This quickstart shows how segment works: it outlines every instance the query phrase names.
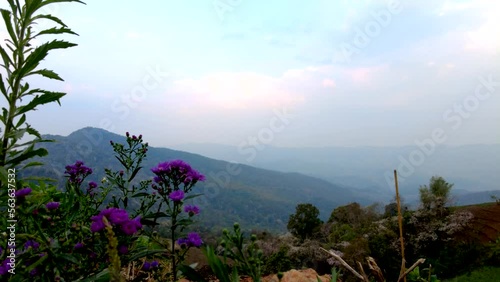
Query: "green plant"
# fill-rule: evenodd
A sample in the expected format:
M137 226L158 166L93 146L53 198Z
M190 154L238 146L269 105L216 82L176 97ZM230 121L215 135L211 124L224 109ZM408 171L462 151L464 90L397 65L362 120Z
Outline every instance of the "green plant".
M331 277L330 282L337 282L338 278L339 280L340 275L340 271L335 267L333 267L331 271ZM322 282L319 276L317 276L317 280L318 282Z
M27 0L22 6L19 0L7 0L10 10L0 9L9 38L5 40L5 46L0 46L0 51L6 76L5 79L0 73L0 91L5 99L7 106L2 108L0 119L4 127L3 135L0 144L0 187L4 187L3 183L7 183L7 171L36 156L44 156L49 153L43 148L35 148L36 143L49 141L42 139L38 131L31 127L26 120L26 114L37 109L38 106L55 102L59 103L65 93L50 91L38 88L31 88L26 79L31 76L38 75L51 79L64 81L57 73L51 70L38 67L52 50L74 47L76 44L61 40L52 40L36 46L35 40L39 40L44 35L77 34L70 29L58 18L52 15L38 13L41 8L54 3L69 2L76 2L84 4L81 0ZM35 32L36 23L41 20L46 20L54 23L58 26ZM40 162L31 162L24 165L24 167L40 165Z
M285 246L281 246L278 252L271 254L265 261L264 268L263 266L265 274L266 273L276 273L290 270L292 267L292 262L288 255L287 256L288 248Z
M263 254L256 243L257 239L256 235L252 234L250 239L250 243L246 244L238 223L235 222L232 233L226 229L223 230L223 238L219 245L223 248L222 253L222 260L218 257L210 246L207 246L204 251L210 266L212 270L220 281L239 281L239 274L249 275L254 282L260 282L261 277L262 259ZM232 260L230 265L228 259Z
M295 236L299 238L303 241L310 237L318 231L321 226L322 222L318 217L319 216L319 212L318 208L311 204L300 204L296 206L296 212L290 216L287 226L288 230Z

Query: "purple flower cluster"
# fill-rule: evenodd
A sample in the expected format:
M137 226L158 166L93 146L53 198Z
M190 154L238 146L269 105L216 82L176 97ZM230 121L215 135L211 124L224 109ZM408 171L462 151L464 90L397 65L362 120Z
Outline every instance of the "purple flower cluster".
M79 242L74 245L74 250L78 250L83 248L84 246L85 245L81 242Z
M145 261L142 268L145 271L149 271L154 269L158 267L159 266L159 262L156 260L155 260L151 262Z
M15 196L19 198L25 197L26 196L32 192L32 189L28 187L25 187L25 188L17 190L15 193Z
M174 160L160 163L155 167L150 170L157 176L154 179L155 182L161 184L169 179L175 182L179 181L187 185L194 185L196 182L205 180L205 178L202 174L195 170L187 163L181 160ZM168 185L170 183L164 183Z
M26 243L25 241L24 248L27 249L30 247L34 250L37 250L39 248L40 244L37 242L33 240L28 240Z
M59 208L60 204L59 202L50 202L46 204L46 208L49 210L55 210Z
M0 276L2 276L8 273L8 272L11 268L9 264L9 258L8 258L4 260L0 266Z
M203 242L199 235L195 232L190 232L186 238L179 238L176 242L180 245L186 245L190 247L200 247L203 243Z
M120 227L121 231L127 235L132 235L137 232L137 230L142 228L142 224L140 222L140 217L133 219L129 219L129 216L126 210L115 208L109 208L101 211L98 215L91 217L92 222L91 227L91 232L98 232L104 229L105 225L103 221L103 217L107 217L106 218L110 224L115 226Z
M176 191L172 191L169 195L169 198L175 202L179 202L183 199L185 194L184 193L182 190L174 190Z
M88 183L87 194L91 196L92 197L96 195L96 192L93 190L98 186L96 182L92 181Z
M73 184L81 184L84 178L91 174L92 174L92 169L88 167L86 167L82 161L76 161L74 165L68 165L64 168L66 169L65 173L69 176L69 182Z
M184 207L184 211L190 215L191 216L193 216L199 214L200 210L199 207L198 207L194 205L187 205Z

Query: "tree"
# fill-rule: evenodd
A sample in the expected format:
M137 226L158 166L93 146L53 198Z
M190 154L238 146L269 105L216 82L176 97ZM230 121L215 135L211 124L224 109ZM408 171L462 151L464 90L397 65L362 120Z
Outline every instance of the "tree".
M295 214L290 215L290 218L287 227L290 232L295 236L299 238L303 241L308 238L313 234L318 231L322 223L318 216L319 216L319 212L318 208L311 204L307 203L308 204L301 204L297 205Z
M429 186L424 185L419 188L420 195L420 199L423 209L428 210L433 210L437 212L442 215L445 206L449 201L450 191L453 185L445 181L444 178L437 176L433 176L430 180Z

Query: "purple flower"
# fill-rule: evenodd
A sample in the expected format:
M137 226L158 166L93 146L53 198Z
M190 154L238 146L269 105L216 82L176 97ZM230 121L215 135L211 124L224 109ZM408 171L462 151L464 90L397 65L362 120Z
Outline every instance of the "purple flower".
M73 184L81 184L84 178L91 174L92 174L92 169L83 165L85 164L81 161L76 161L74 165L67 165L65 168L65 174L67 174L69 178L69 182Z
M40 244L37 242L33 240L29 240L24 244L24 248L27 249L30 247L31 247L35 250L37 250L39 248Z
M158 267L159 266L159 262L156 260L155 260L151 262L151 267L154 268Z
M9 264L8 265L9 261L9 258L8 258L4 260L0 266L0 275L4 275L8 273L8 272L11 268Z
M192 247L192 246L196 247L200 247L203 243L203 242L200 237L196 232L192 232L188 234L187 238L181 238L177 240L177 243L180 245L186 244L187 246Z
M130 220L123 224L122 225L121 227L123 232L127 235L132 235L137 232L137 230L142 228L142 224L140 222L140 217L137 218L133 220Z
M142 267L143 270L148 271L150 270L151 266L151 264L149 262L145 261Z
M91 217L92 223L90 228L92 232L98 232L104 229L105 227L103 220L103 217L106 217L109 223L112 225L121 227L121 230L127 235L131 235L137 232L137 230L142 228L142 224L140 222L140 217L133 219L129 219L128 213L124 210L116 208L109 208L101 211L98 215Z
M93 181L92 181L90 182L89 183L89 190L91 190L97 187L97 183Z
M46 204L46 208L49 210L55 210L59 208L60 204L59 202L50 202Z
M155 167L150 170L157 176L153 179L157 183L161 183L167 180L175 182L181 182L187 185L194 185L198 181L202 181L206 179L202 174L195 170L187 163L181 160L174 160L172 161L164 162L160 163Z
M200 210L197 206L193 205L187 205L184 207L184 211L187 213L191 216L193 216L199 214Z
M169 194L169 198L175 202L179 202L180 201L184 198L184 192L181 190L178 190L174 191Z
M196 246L194 247L199 247L201 246L203 242L200 237L196 232L192 232L188 234L188 239L191 245Z
M148 271L158 267L159 263L157 260L155 260L151 262L145 261L142 268L143 270Z
M31 193L32 191L32 189L28 187L25 187L25 188L18 190L15 192L15 196L18 197L24 197Z
M74 245L74 249L76 250L80 249L84 247L84 244L80 242L79 242Z
M99 216L94 216L91 218L92 222L90 229L92 233L98 232L104 229L105 227L105 226L102 220L102 216L97 215Z

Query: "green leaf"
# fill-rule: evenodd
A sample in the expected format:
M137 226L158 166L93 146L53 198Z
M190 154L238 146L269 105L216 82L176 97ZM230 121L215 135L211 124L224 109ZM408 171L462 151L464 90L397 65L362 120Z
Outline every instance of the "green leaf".
M80 264L79 260L77 260L74 256L67 254L61 254L56 257L61 258L69 262L76 264Z
M44 19L53 21L59 24L64 27L66 27L66 25L58 18L49 14L41 14L32 18L32 22L36 21L40 19Z
M180 264L178 269L179 269L185 277L191 281L207 282L196 270L191 267L187 265L182 264L181 266Z
M185 201L196 197L203 196L203 194L191 194L193 195L186 196L184 199Z
M130 176L128 180L129 183L136 175L140 170L141 169L143 168L139 166L140 167L135 168L131 175Z
M26 116L27 115L23 114L17 123L15 127L17 128L24 124L24 123L26 120Z
M13 77L19 77L23 78L29 73L33 71L48 54L49 51L56 49L63 49L73 47L78 45L76 44L65 41L59 40L53 40L53 41L45 43L34 49L32 53L27 57L24 64L20 69L16 69L13 73Z
M24 151L21 155L13 159L7 161L6 164L9 164L14 166L28 159L32 158L36 156L41 157L48 155L48 151L47 150L43 148L38 148L40 149L32 150L28 150Z
M75 280L75 282L106 282L110 281L110 275L108 267L97 274L90 274L88 277Z
M16 113L15 116L17 116L25 113L35 109L37 106L57 101L60 106L60 104L59 99L63 97L67 93L57 92L46 91L40 90L44 93L41 95L36 95L34 99L27 104L18 108Z
M25 75L27 76L37 74L41 75L48 78L57 80L64 81L58 74L51 70L46 69L42 69L40 70L34 71L27 74ZM22 92L24 92L23 90Z
M148 196L151 194L143 192L140 192L135 194L131 197L133 198L142 197Z
M17 47L17 37L14 31L11 20L11 15L12 15L10 11L4 9L0 9L0 11L4 20L7 30L15 46L16 45Z
M3 79L2 75L0 73L0 90L8 102L9 100L10 102L10 99L7 92Z
M55 28L46 29L41 31L31 38L35 38L41 35L48 34L62 34L66 33L75 35L79 35L70 29L65 27L58 28L54 27Z
M37 166L42 166L45 164L41 162L39 162L33 161L35 162L30 162L23 167L23 169L26 168Z
M4 68L9 69L7 68L11 65L13 65L13 63L9 56L3 47L0 46L0 54L2 57L4 64Z
M151 250L147 249L131 254L127 259L127 261L134 261L144 257L149 256L160 253L167 253L170 251L167 249L163 249L163 248L161 249L157 249Z

